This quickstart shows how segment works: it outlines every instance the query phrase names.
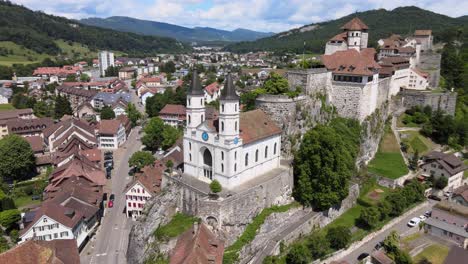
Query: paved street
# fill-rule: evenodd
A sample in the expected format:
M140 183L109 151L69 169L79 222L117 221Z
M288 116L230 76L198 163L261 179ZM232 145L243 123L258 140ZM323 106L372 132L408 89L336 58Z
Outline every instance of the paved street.
M426 211L431 210L432 207L436 202L432 200L429 200L429 204L418 210L414 213L409 215L410 216L405 217L391 228L379 235L374 238L367 243L355 250L344 258L342 259L347 261L351 264L354 263L358 263L357 257L363 253L371 253L374 249L375 245L379 242L384 240L389 234L392 230L396 230L401 236L406 236L413 233L418 231L418 227L409 228L407 224L411 218L418 216L423 215Z
M112 173L112 178L108 184L109 189L115 194L115 200L113 208L108 208L102 220L101 225L96 234L88 243L81 253L81 263L116 264L123 264L127 263L126 258L126 254L129 232L132 224L131 220L127 219L124 212L125 204L125 199L123 192L126 185L130 180L128 173L129 171L128 160L133 153L139 150L141 142L137 140L139 127L135 127L132 131L126 142L123 146L114 152L114 156L115 168Z

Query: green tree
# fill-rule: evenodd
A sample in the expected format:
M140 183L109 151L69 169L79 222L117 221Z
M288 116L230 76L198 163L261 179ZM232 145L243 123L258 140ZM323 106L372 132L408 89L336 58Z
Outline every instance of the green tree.
M286 263L289 264L307 264L311 262L312 258L310 251L304 244L295 244L291 249L286 256Z
M101 110L101 119L107 120L114 119L115 117L115 113L112 109L112 108L108 106L104 106Z
M150 153L152 152L144 151L138 151L134 153L133 153L129 160L129 166L137 168L139 170L146 166L154 164L155 160L155 157Z
M33 106L34 115L38 117L52 117L53 115L53 108L44 101L39 101Z
M88 82L92 79L86 74L84 73L80 75L80 81L83 82Z
M171 174L173 169L174 164L172 160L170 159L168 159L165 165L167 169L168 169Z
M8 179L19 180L24 179L30 176L34 173L35 169L35 158L33 152L29 143L23 138L17 135L13 134L7 136L0 140L0 176L3 180Z
M7 210L0 212L0 225L1 225L7 229L10 229L15 226L16 222L18 222L21 218L20 211L16 209L9 209L11 210Z
M378 207L380 214L381 217L380 220L384 220L385 218L389 216L392 210L391 204L387 201L385 200L383 200L379 202Z
M389 253L391 253L395 252L399 250L399 246L400 238L398 233L394 230L392 231L391 231L389 235L384 239L383 244L384 249Z
M72 115L73 113L73 109L72 111L71 105L67 98L63 96L59 95L55 98L54 118L57 119L59 119L63 117L65 115Z
M368 228L372 228L376 226L378 223L381 217L379 210L375 207L365 207L361 212L360 219L359 217L360 222L367 226Z
M158 150L158 148L162 146L163 140L164 142L163 132L166 126L162 120L158 117L154 117L149 120L149 121L145 127L144 130L145 135L142 137L142 141L143 145L145 145L148 150L154 151Z
M387 197L387 200L391 206L390 216L399 216L404 210L407 206L407 204L406 197L400 194L402 193L398 191L391 194Z
M161 68L162 68L161 71L167 73L165 74L174 73L176 70L175 65L173 61L169 61L165 63Z
M337 250L344 248L348 245L351 240L351 233L350 229L344 226L336 226L338 227L333 227L329 229L328 230L326 237L329 242L331 247Z
M307 206L312 206L319 210L323 210L340 203L348 194L348 182L355 170L354 162L356 153L353 153L356 149L347 147L346 140L331 127L322 125L318 125L314 129L310 130L305 134L300 148L296 154L294 160L294 175L295 183L294 196L296 200Z
M318 259L326 255L328 250L330 246L329 242L326 238L324 234L321 232L314 232L307 240L306 244L310 251L313 259Z
M115 66L109 66L105 71L105 77L116 77L118 76L119 68Z
M410 159L409 164L410 169L416 171L418 168L419 154L418 150L416 150L412 158Z
M439 177L434 177L433 184L433 186L440 190L444 189L448 184L448 179L445 177L441 176Z
M161 146L163 150L166 150L174 145L177 140L181 135L181 131L169 125L165 125L162 134L163 140Z
M284 94L288 92L289 90L289 85L287 79L276 73L272 72L271 71L270 75L266 81L263 88L265 89L268 94L276 94L274 95L280 94Z
M65 80L65 82L75 82L77 81L76 77L78 77L74 74L71 74L67 75L67 76Z
M220 192L222 191L222 187L220 183L216 179L212 181L209 186L211 191L211 192L215 193L215 194Z
M131 123L132 127L134 127L137 125L138 121L138 120L142 118L142 114L138 111L134 104L130 103L129 103L126 110L127 115Z

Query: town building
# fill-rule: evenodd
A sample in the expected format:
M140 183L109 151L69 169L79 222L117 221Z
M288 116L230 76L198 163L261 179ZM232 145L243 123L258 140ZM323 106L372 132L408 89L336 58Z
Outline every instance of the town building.
M466 207L468 207L468 185L462 185L454 190L451 197L451 201L457 203Z
M26 119L26 120L19 118L7 120L6 124L9 134L15 134L27 137L32 136L43 136L43 131L48 127L53 125L54 121L50 118L44 118Z
M421 44L421 51L425 51L432 50L433 44L433 39L432 30L415 30L414 34L412 38L416 40L417 42Z
M153 197L161 191L162 177L165 167L160 161L156 161L153 165L146 166L139 172L134 176L134 181L131 182L124 191L126 200L126 213L128 218L132 218L134 221L139 216L140 216L147 201Z
M205 95L205 99L206 103L209 103L215 101L219 98L222 87L222 85L217 82L213 82L205 87L204 89Z
M119 70L119 79L122 80L128 80L133 79L136 73L136 69L134 68L128 67L124 67L120 69Z
M65 80L69 75L78 76L81 74L81 68L76 66L66 65L62 67L39 67L34 70L33 75L49 81L50 82L58 82L62 80Z
M219 116L215 119L208 119L203 92L197 72L195 70L187 98L187 124L184 133L184 174L208 182L215 179L219 181L224 188L230 189L255 178L280 166L281 130L262 110L256 110L240 113L240 103L230 74L227 75L225 86L220 97L220 103Z
M43 131L44 139L49 151L53 153L57 151L62 147L67 145L70 141L77 140L79 141L81 145L86 145L97 146L97 140L95 134L94 128L85 121L79 119L73 118L69 118L61 121L48 127Z
M468 249L468 207L459 204L451 203L447 201L442 201L433 206L431 216L425 222L424 229L430 234L451 241L455 243L463 248Z
M36 118L33 113L33 111L30 107L26 109L20 109L10 110L0 111L0 139L9 134L8 127L7 125L8 121L17 119L26 120L34 119Z
M350 49L355 49L358 51L367 48L368 42L368 26L362 22L358 17L354 18L343 26L341 28L343 32L335 36L329 40L326 44L325 55L329 55L334 53L338 51L344 51Z
M435 151L432 151L424 157L424 162L422 166L422 176L427 177L433 177L436 179L440 177L446 177L448 183L444 190L445 191L452 191L462 185L463 177L463 172L468 169L468 168L459 158L452 154Z
M159 118L161 118L164 122L166 124L173 126L173 127L182 126L184 125L186 118L186 107L182 105L166 104L163 108L159 113Z
M17 264L25 264L29 263L42 264L80 264L80 258L76 242L72 239L59 239L55 240L47 241L34 240L30 240L18 245L11 249L0 254L0 263Z
M0 104L8 104L10 101L13 93L12 89L3 87L0 87Z
M112 120L101 120L98 125L98 129L97 134L100 149L116 149L122 145L126 141L126 137L127 137L125 128L121 121L117 119Z
M109 51L100 51L98 54L99 65L99 69L101 76L105 76L106 75L106 71L109 67L113 66L111 67L115 66L114 55L114 53Z
M107 106L112 107L112 106L120 101L126 105L131 102L131 97L133 96L129 93L124 92L115 94L111 93L100 92L96 94L95 95L90 102L93 107L97 109L101 109L105 106Z
M56 95L58 95L66 97L70 103L70 104L74 113L76 111L80 105L91 101L92 99L98 92L97 90L88 90L80 88L67 86L68 85L62 85L56 88Z

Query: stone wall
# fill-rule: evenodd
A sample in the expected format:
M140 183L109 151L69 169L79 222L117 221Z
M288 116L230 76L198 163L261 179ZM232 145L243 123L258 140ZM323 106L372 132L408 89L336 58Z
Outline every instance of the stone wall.
M441 54L437 53L433 51L424 51L426 52L422 52L420 56L420 60L417 66L419 68L425 72L429 74L428 80L429 84L429 86L434 87L438 87L439 85L440 80L441 58Z
M330 84L331 76L331 72L329 72L324 68L313 68L311 69L307 69L289 70L286 75L291 90L295 90L297 86L301 87L303 92L308 95L320 93L321 94L325 94L329 88Z
M457 92L435 93L427 91L403 90L400 94L402 98L402 105L407 108L410 108L414 106L419 106L423 107L427 105L432 107L433 111L437 110L441 110L451 115L455 115L455 111L457 96Z
M361 112L361 102L363 98L363 91L365 84L357 83L337 82L333 82L333 87L329 96L330 100L332 104L335 108L339 116L347 118L353 118L360 120Z

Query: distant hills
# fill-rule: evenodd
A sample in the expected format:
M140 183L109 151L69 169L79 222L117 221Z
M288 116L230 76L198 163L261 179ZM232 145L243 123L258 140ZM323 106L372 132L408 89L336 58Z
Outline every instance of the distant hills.
M145 35L160 36L174 38L180 41L191 42L200 42L223 41L230 42L249 41L270 36L274 34L254 31L246 29L238 29L231 31L222 30L208 27L200 27L190 28L166 23L146 20L142 20L123 16L112 16L114 17L102 18L91 18L81 19L80 22L84 24L127 32L131 32Z
M182 52L190 49L190 47L172 38L140 35L133 33L123 32L86 25L80 23L66 18L46 14L42 12L33 11L22 6L3 1L0 1L0 41L10 41L40 54L56 55L62 51L57 43L57 39L72 43L78 43L87 46L90 50L106 49L123 52L129 54L141 56L152 55L157 53Z
M304 42L306 42L305 48L305 52L320 53L324 52L324 46L328 39L341 32L340 27L354 17L358 17L369 26L369 36L370 44L375 46L378 39L389 36L392 33L407 35L413 33L415 29L432 29L437 41L442 39L447 30L453 30L458 27L468 26L468 16L463 16L458 18L454 18L432 12L413 6L401 7L390 11L382 9L359 12L334 20L313 24L303 26L303 27L280 33L270 37L259 39L255 41L241 42L229 45L224 49L235 52L245 52L265 50L277 52L282 52L302 53L304 49Z

